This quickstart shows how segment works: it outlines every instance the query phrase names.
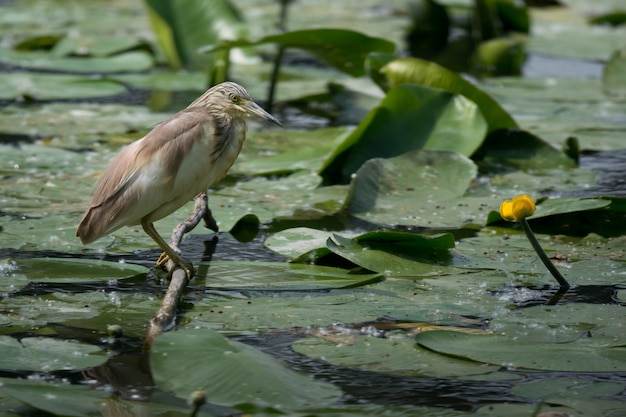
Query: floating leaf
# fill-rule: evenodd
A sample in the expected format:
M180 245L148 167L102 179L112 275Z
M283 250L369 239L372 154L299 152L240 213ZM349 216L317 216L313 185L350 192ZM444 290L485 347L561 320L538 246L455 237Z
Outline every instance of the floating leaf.
M415 277L436 276L456 272L455 268L448 266L453 263L451 254L447 251L425 246L420 247L416 245L409 251L410 243L405 241L406 246L401 248L391 241L386 249L384 242L379 241L372 248L367 244L358 242L358 238L351 240L335 235L327 243L327 247L335 253L366 269L382 273L388 276L400 276ZM425 241L429 239L420 236L415 238ZM423 241L417 245L425 245Z
M601 397L618 395L623 392L624 388L623 384L612 382L607 382L591 383L587 380L581 378L571 377L559 377L555 378L537 381L533 381L516 385L512 390L512 394L534 399L567 398L576 398L580 399L585 398Z
M0 369L48 372L63 370L77 370L97 366L106 362L107 356L99 347L71 340L60 340L42 337L26 337L18 340L9 336L0 336L0 347L3 354L0 358Z
M341 288L353 288L375 283L382 279L380 274L355 274L343 269L333 267L291 263L249 262L233 262L227 261L217 262L213 261L209 264L206 273L203 277L207 287L214 289L282 290L324 289ZM200 264L199 275L203 270L203 264ZM195 277L196 281L202 277Z
M486 336L471 335L457 332L439 331L423 332L416 336L416 341L419 345L442 354L489 364L499 365L515 369L529 369L551 371L586 372L626 372L626 347L616 345L611 339L581 337L566 343L544 343L525 340L521 338L494 335Z
M12 63L12 64L23 68L52 70L93 74L97 74L117 72L138 72L150 69L153 65L153 59L148 53L139 51L133 51L105 57L60 57L48 53L34 52L17 52L2 48L0 48L0 60Z
M95 260L81 259L51 258L31 258L29 259L19 259L15 260L17 267L15 273L23 274L29 281L52 283L91 282L105 280L110 280L130 278L138 275L147 273L147 269L142 266L117 262L111 262Z
M388 338L382 338L369 335L347 334L349 330L345 329L333 338L332 329L328 329L320 338L307 338L301 339L294 343L293 347L295 351L315 359L330 363L337 366L395 375L411 376L446 377L466 377L470 375L481 375L497 371L500 366L485 366L484 364L446 358L416 346L412 338L407 335L401 335L395 334Z
M537 207L537 210L531 219L555 215L569 213L580 212L584 211L597 210L611 205L611 200L595 199L584 199L562 198L548 198L540 203Z
M26 97L34 100L73 99L80 99L109 96L125 93L126 89L118 83L104 80L97 80L89 79L79 75L24 73L14 72L16 73L0 73L0 82L5 87L0 90L0 99L14 100Z
M0 383L2 394L13 398L38 410L44 411L52 415L78 417L84 417L88 415L99 415L103 410L106 404L106 399L111 395L102 390L96 390L84 385L59 384L36 379L17 379L1 378Z
M144 41L138 38L123 36L92 35L88 36L85 32L75 36L70 35L62 38L55 44L52 50L52 54L59 57L64 56L91 56L104 57L126 52L146 46Z
M462 198L477 172L477 168L471 160L457 153L426 151L414 151L395 158L385 159L371 159L360 168L351 182L349 194L344 207L350 213L372 222L387 224L417 225L431 227L459 226L477 221L478 216L486 216L487 212L481 214L482 206L493 207L500 206L493 197L482 199Z
M339 399L341 392L330 384L316 381L307 376L291 370L269 355L241 343L229 340L216 332L205 329L168 332L157 338L151 349L150 360L152 373L158 387L164 391L173 391L178 397L187 398L194 391L203 390L212 403L231 406L248 403L264 406L291 408L331 403Z

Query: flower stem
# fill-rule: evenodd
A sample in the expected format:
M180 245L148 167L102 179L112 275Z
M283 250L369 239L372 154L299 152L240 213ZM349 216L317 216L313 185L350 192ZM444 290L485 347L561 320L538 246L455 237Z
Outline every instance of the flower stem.
M570 288L570 284L568 282L561 274L558 270L550 260L545 252L539 243L536 237L532 231L528 222L525 217L518 221L521 225L528 239L541 260L549 271L554 277L560 285L561 289L566 290Z

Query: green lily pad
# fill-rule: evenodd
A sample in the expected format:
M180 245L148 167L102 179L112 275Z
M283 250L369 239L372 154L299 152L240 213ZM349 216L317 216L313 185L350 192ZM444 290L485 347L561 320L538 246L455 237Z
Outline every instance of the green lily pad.
M516 385L511 391L512 394L535 399L549 399L553 397L572 398L577 398L579 399L619 395L625 389L624 384L608 382L591 383L587 380L573 377L562 377L538 381L533 381Z
M290 258L296 258L311 251L322 248L326 248L326 241L334 234L332 232L303 227L298 227L280 231L269 236L264 242L265 246L274 251ZM341 235L346 237L355 235L357 233L343 233L342 231Z
M0 334L26 333L46 336L59 334L59 326L63 328L88 329L95 334L103 335L107 333L107 327L114 324L122 326L125 336L141 338L145 337L146 324L159 308L161 302L160 298L154 296L154 291L145 291L139 283L135 291L87 291L83 289L72 292L70 286L67 293L59 292L35 296L25 295L13 295L2 300L2 307L8 311L1 316ZM162 293L166 290L163 286Z
M514 369L527 369L551 371L586 372L626 372L626 348L606 338L597 339L584 337L578 338L567 343L546 343L527 341L523 339L496 335L480 336L448 331L431 331L416 335L416 342L421 346L441 354L489 364L498 365Z
M222 40L245 36L248 34L248 29L241 15L229 1L223 0L215 1L210 4L202 2L188 1L172 2L174 3L148 0L145 5L158 42L166 57L169 65L174 68L185 68L195 70L209 68L216 63L215 57L198 53L198 48L208 44L214 44Z
M70 99L81 99L116 95L127 92L123 85L110 81L89 79L79 75L23 73L17 72L13 73L0 73L0 81L5 87L0 92L0 99L11 100L26 97L37 100Z
M271 356L239 342L228 340L217 332L202 330L181 330L164 334L157 339L152 346L150 354L151 369L157 386L164 391L173 391L177 396L187 399L195 390L203 390L212 403L231 406L247 403L251 403L262 406L271 406L289 409L335 402L341 397L341 391L330 384L313 380L309 377L289 369Z
M462 97L445 92L412 85L402 85L390 90L379 106L370 112L354 131L344 137L343 141L338 145L324 163L321 173L327 183L347 183L352 175L369 159L394 157L412 150L425 149L456 152L469 156L481 145L487 131L484 118L474 103Z
M89 282L107 280L124 279L147 273L147 268L137 265L115 262L81 259L51 258L33 258L29 259L20 259L14 260L18 267L14 273L23 274L28 280L36 282L56 283Z
M592 13L591 4L586 2L578 2L571 7L563 7L548 11L536 11L533 15L533 35L528 40L528 48L530 53L540 54L587 60L606 60L614 50L623 47L623 40L626 33L626 28L622 27L613 28L607 25L590 27L585 17ZM613 0L594 4L604 11ZM618 5L623 8L623 3Z
M452 273L456 269L449 267L454 264L462 264L465 259L448 251L455 247L453 236L449 234L427 235L384 230L357 235L356 233L334 233L305 228L294 228L277 233L266 240L266 246L280 253L291 257L293 263L314 263L331 252L364 268L391 276L426 276Z
M30 52L12 51L4 48L0 48L0 60L11 63L17 66L32 69L59 70L57 71L77 72L91 74L98 74L114 72L137 72L149 70L153 65L153 59L147 52L133 51L105 57L65 57L47 53L37 52ZM83 78L84 82L89 79Z
M538 204L536 213L529 219L568 213L572 213L599 209L607 207L611 205L611 200L595 199L590 199L553 198L549 198Z
M297 341L292 345L295 351L313 358L334 364L338 366L396 375L410 376L447 377L466 377L472 375L482 375L498 371L499 366L485 366L484 364L446 358L416 346L412 337L404 335L394 334L387 338L380 338L364 335L348 335L344 333L333 338L333 334L327 334L326 339L320 338L305 338Z
M365 60L368 53L373 52L394 53L395 45L386 39L371 37L352 30L323 28L321 29L309 29L287 32L280 34L267 36L255 41L242 40L226 41L205 50L209 52L237 47L245 47L273 43L286 47L305 49L336 69L353 76L357 77L365 74Z
M122 53L141 47L145 45L139 38L129 37L123 37L108 35L93 35L89 36L83 32L80 36L74 36L70 35L62 38L55 44L52 50L53 55L60 57L63 56L91 56L104 57Z
M355 274L343 269L325 266L274 262L240 262L221 261L208 264L200 264L198 276L194 279L194 283L201 279L205 280L205 286L214 289L287 290L350 288L354 288L374 283L383 279L380 274ZM203 266L208 267L205 274Z
M403 276L414 277L437 276L458 271L450 266L453 262L453 255L440 244L446 241L445 247L452 239L452 246L454 241L451 235L442 235L430 238L422 236L390 232L386 237L371 234L367 237L359 236L350 240L335 234L327 243L327 247L335 253L366 269L383 273L388 276Z
M462 198L477 172L477 168L471 160L459 154L446 152L426 151L413 151L395 158L385 159L371 159L360 168L350 184L350 190L345 202L346 211L371 222L391 224L418 225L432 227L458 227L464 224L482 221L484 207L499 207L499 201L493 197L485 198Z
M544 380L533 381L516 385L511 390L511 394L534 399L539 399L547 404L563 406L576 411L584 415L618 415L626 411L626 406L623 402L605 399L621 394L624 389L624 384L613 382L592 382L583 378L569 377L557 377Z
M22 134L35 137L52 137L61 138L60 143L52 143L47 146L41 143L30 145L22 143L19 149L15 147L2 146L1 153L25 160L26 155L35 157L40 161L46 160L56 145L64 148L94 146L94 140L106 140L110 144L114 145L116 150L123 144L130 142L132 138L123 138L125 142L120 142L120 134L134 133L134 138L138 138L151 127L167 118L166 114L150 112L147 108L137 106L104 104L49 103L29 107L29 111L25 113L22 107L8 106L0 109L0 129L4 132L12 134ZM92 168L103 168L113 154L104 154L105 149L99 149L103 154L99 155L97 161L90 161ZM77 161L75 168L80 168L78 161L90 160L90 155L73 153L73 158ZM22 123L15 124L15 117L19 117ZM70 157L69 152L63 159ZM81 89L81 94L86 92Z
M0 362L0 369L46 372L61 370L77 370L97 366L105 363L108 357L99 347L71 340L60 340L42 337L27 337L18 340L9 336L0 336L0 346L3 352Z
M457 74L434 63L414 58L400 58L392 60L380 68L380 72L385 75L387 84L392 87L408 83L422 85L427 87L440 89L464 96L476 104L485 118L490 132L500 129L512 129L518 127L514 119L502 106L489 95Z
M95 390L85 385L75 385L46 382L42 380L1 378L0 383L2 394L17 400L34 408L55 415L62 416L81 417L100 414L106 406L106 400L111 395L102 390Z

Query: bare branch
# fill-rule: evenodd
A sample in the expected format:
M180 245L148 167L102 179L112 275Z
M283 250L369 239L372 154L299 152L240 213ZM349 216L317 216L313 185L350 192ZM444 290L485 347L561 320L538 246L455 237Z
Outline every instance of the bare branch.
M149 349L153 341L162 333L168 330L174 326L176 313L179 301L191 277L188 277L183 269L177 266L170 260L167 262L166 267L171 278L168 288L164 297L160 308L150 321L148 331L146 338L145 346ZM215 226L215 229L209 226L214 231L217 227L208 206L207 192L203 192L195 198L195 204L193 213L183 222L174 229L171 236L170 246L176 250L179 250L180 243L184 235L193 229L203 218L208 225L207 218L211 220Z

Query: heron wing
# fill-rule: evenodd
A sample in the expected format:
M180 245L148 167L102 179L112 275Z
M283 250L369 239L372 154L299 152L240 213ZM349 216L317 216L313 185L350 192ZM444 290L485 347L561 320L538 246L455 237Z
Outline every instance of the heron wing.
M143 138L125 147L111 162L104 172L96 187L96 192L77 229L77 234L83 243L89 243L126 225L140 224L141 219L158 209L172 200L172 192L179 193L186 190L173 190L173 184L183 159L193 146L195 138L205 129L204 125L209 118L205 109L191 108L180 112L158 125ZM179 208L175 207L166 215Z

